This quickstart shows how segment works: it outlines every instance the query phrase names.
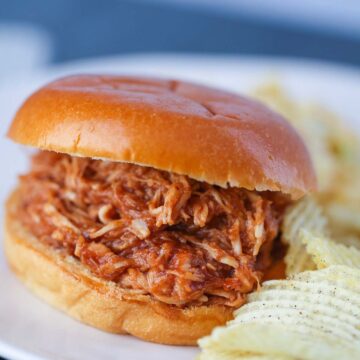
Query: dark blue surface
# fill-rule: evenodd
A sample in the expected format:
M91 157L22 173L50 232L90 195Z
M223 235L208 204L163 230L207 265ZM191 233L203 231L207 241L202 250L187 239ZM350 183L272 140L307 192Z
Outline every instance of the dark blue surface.
M258 54L295 56L331 60L360 66L360 39L339 34L320 32L313 32L305 28L295 28L290 25L284 26L264 21L258 21L239 15L218 14L211 12L181 8L171 5L144 3L140 1L100 0L64 0L60 1L38 0L0 0L0 20L32 22L42 26L53 36L55 48L54 61L58 62L80 58L114 54L154 51L177 51L205 53Z

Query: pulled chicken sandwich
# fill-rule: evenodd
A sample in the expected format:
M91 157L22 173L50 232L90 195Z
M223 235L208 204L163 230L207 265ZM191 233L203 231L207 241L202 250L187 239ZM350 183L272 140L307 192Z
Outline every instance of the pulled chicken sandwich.
M31 290L54 306L87 323L107 331L132 334L146 340L160 343L189 345L232 317L232 312L246 301L246 295L257 289L280 255L279 229L285 209L292 202L315 188L315 176L308 153L301 139L286 121L259 103L241 96L219 90L179 81L116 76L83 75L67 77L48 84L30 97L19 110L9 130L9 135L14 141L40 149L32 158L30 171L20 177L19 185L7 202L5 249L10 266Z

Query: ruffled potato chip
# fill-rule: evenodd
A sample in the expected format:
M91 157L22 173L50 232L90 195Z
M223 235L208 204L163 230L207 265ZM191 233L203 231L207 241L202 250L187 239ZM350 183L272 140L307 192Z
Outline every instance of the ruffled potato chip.
M196 360L295 360L293 357L283 356L268 355L254 354L246 354L242 352L234 351L228 351L220 349L214 349L213 348L204 350Z
M285 257L286 269L286 274L289 275L295 274L303 271L315 269L316 267L311 256L307 253L306 248L302 241L301 235L301 231L305 230L315 234L322 235L326 233L327 222L315 200L311 197L307 197L300 201L293 206L286 212L282 228L282 240L289 246Z
M265 282L261 291L251 294L248 303L236 311L234 320L225 327L215 329L211 336L202 339L199 343L206 354L227 354L226 360L241 359L246 355L284 357L288 359L304 359L308 360L329 359L355 359L360 358L360 269L355 269L345 266L332 266L322 270L304 272L293 276L288 280L276 280ZM220 357L203 357L200 359L223 359Z
M238 324L227 329L227 331L220 331L217 328L212 335L216 345L225 347L234 352L237 349L242 349L243 353L252 352L256 355L260 352L260 354L268 354L272 356L285 356L292 359L317 360L320 359L334 360L343 359L358 359L360 355L360 351L356 349L356 345L341 340L337 340L329 336L322 336L318 333L305 328L298 332L287 325L268 323L263 324L259 323L248 323L246 324ZM206 342L201 345L206 347ZM239 350L237 354L243 354Z
M326 268L332 265L346 265L350 267L360 268L360 250L352 246L348 246L334 241L324 236L317 236L312 233L302 229L301 234L302 243L306 246L306 251L312 258L312 260L316 265L318 269Z

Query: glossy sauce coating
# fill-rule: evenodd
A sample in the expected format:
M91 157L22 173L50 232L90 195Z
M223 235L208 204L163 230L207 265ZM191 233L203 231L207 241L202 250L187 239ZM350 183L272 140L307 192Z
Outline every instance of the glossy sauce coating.
M253 192L234 188L226 189L193 180L187 177L141 166L72 157L49 152L42 152L34 157L31 172L21 177L20 188L19 220L41 241L56 249L62 249L76 258L97 276L117 283L123 288L134 290L171 305L221 304L237 307L244 302L246 293L250 292L260 283L263 273L272 261L271 252L273 241L277 235L283 210L288 202L281 194Z

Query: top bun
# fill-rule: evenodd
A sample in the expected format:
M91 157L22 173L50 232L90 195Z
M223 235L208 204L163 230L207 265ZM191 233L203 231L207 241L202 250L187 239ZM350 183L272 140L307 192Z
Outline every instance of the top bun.
M310 156L301 138L287 121L260 103L229 92L181 81L106 75L82 75L62 78L43 87L28 98L17 113L8 132L10 138L20 143L46 150L106 160L128 162L186 175L195 179L224 187L231 186L261 191L280 191L296 199L316 188L316 180Z

